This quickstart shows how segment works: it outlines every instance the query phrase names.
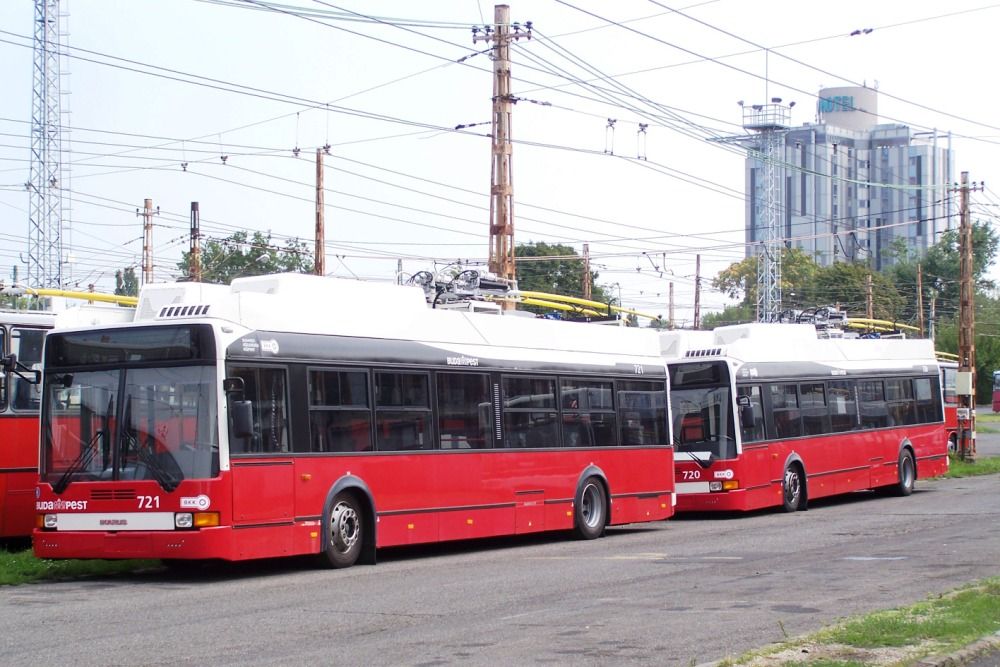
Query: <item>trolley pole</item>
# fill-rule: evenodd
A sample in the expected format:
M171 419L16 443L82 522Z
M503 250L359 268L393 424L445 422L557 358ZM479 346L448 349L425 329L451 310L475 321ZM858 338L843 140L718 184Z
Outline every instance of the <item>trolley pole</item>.
M589 243L583 243L583 257L584 261L583 270L583 298L589 300L592 298L592 291L590 267Z

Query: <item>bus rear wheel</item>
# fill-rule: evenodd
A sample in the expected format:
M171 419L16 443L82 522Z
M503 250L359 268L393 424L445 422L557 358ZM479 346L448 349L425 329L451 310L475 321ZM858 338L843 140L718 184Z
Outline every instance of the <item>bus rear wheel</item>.
M796 464L791 464L786 467L783 478L782 485L782 507L785 512L793 512L802 508L804 493L804 476L801 468Z
M605 527L607 512L606 496L603 485L594 477L589 477L584 483L575 501L574 508L574 533L578 538L588 540L598 538L603 532Z
M902 496L908 496L912 494L915 486L915 466L912 453L908 449L904 449L900 456L898 464L898 481L894 488L895 495Z
M344 568L352 566L358 561L363 545L363 510L355 496L349 493L340 493L333 500L326 528L327 545L323 555L325 564L333 568Z

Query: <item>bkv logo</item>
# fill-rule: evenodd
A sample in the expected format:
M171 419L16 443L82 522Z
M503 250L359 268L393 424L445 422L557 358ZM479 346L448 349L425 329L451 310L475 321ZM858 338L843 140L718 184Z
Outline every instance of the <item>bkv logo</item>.
M827 98L819 98L818 107L820 113L853 111L855 110L853 96L834 96Z

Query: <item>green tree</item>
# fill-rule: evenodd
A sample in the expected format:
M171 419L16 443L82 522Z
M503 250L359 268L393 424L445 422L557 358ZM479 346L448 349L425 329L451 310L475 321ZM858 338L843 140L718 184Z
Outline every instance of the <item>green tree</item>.
M708 313L701 318L701 328L705 330L711 330L721 326L751 322L755 321L756 315L754 305L743 303L740 304L727 306L723 311L716 313Z
M819 267L814 276L811 284L804 285L801 289L806 301L800 302L802 307L811 307L827 305L837 305L851 316L863 316L867 309L867 281L870 274L872 281L872 294L873 314L875 318L895 321L899 321L905 305L905 298L898 293L890 277L884 274L871 271L864 263L837 262L825 267Z
M312 273L314 266L312 255L306 243L295 238L288 239L283 248L273 245L270 231L263 233L255 230L251 238L246 231L238 231L225 239L207 241L201 250L202 282L229 284L234 278L285 272ZM177 266L187 276L190 272L190 252L184 252Z
M726 294L731 298L741 300L742 304L755 306L757 297L757 256L752 256L731 265L719 273L712 281L713 288ZM781 287L784 294L799 286L808 285L819 267L811 257L799 248L786 248L782 251L781 268Z
M583 284L584 262L577 254L572 246L540 242L515 245L515 254L516 258L538 258L527 261L517 261L517 278L519 290L536 291L583 298ZM598 272L591 271L591 300L608 303L611 299L609 287L597 284ZM521 306L534 312L546 312L545 308L529 306Z
M127 268L115 272L115 286L114 294L122 296L137 296L139 288L138 279L135 272L135 267L125 267Z
M960 260L959 237L957 230L948 230L942 234L940 240L929 248L926 254L922 257L900 245L895 248L893 254L895 261L888 271L900 294L909 295L905 317L913 321L917 321L916 302L917 264L921 266L922 278L923 302L926 308L932 298L937 301L938 309L943 315L950 315L956 311L960 296ZM1000 245L1000 237L990 224L975 221L972 225L973 247L973 279L977 292L994 289L994 283L986 278Z

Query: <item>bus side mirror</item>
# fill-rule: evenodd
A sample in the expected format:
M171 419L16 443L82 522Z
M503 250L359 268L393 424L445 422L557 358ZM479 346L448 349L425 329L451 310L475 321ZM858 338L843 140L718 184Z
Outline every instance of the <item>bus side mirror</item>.
M11 354L3 356L0 360L0 364L4 373L9 373L14 371L17 367L17 358L16 354Z
M254 433L252 403L245 400L232 400L230 403L230 412L232 420L233 435L239 438L248 438L252 437Z
M749 396L743 395L737 397L737 403L739 408L739 412L741 425L745 428L749 428L753 426L755 418L752 404Z
M236 376L238 377L228 377L223 379L223 390L227 395L234 394L242 394L244 390L245 386L243 378Z

